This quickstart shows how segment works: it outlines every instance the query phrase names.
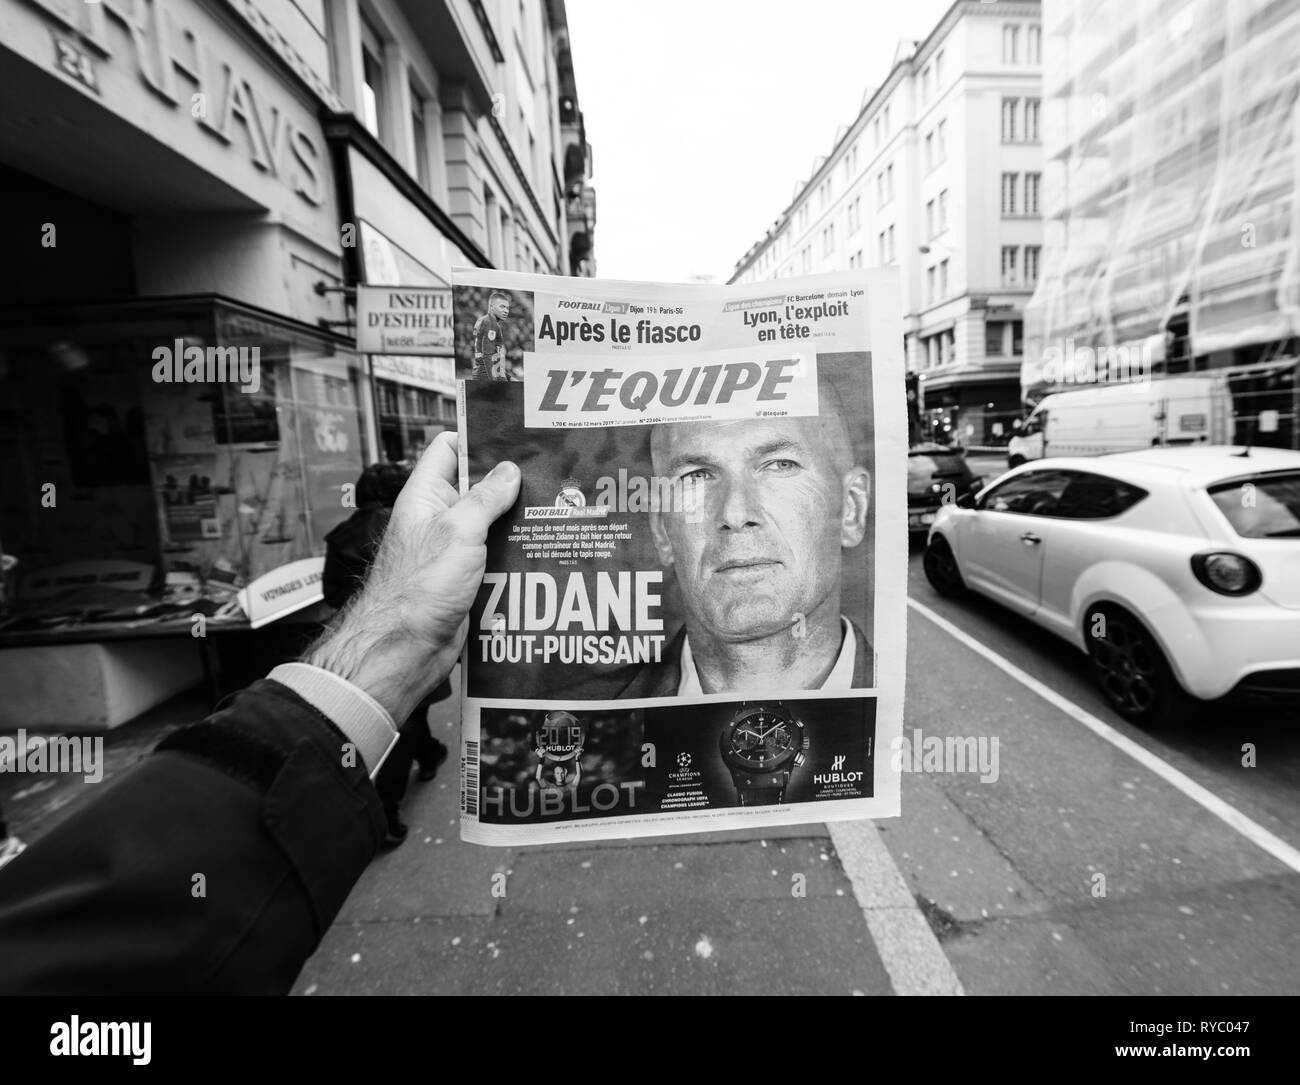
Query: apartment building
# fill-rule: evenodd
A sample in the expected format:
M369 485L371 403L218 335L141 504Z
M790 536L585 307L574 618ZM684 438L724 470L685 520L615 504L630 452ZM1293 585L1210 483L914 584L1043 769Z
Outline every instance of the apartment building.
M1041 283L1030 307L1023 386L1028 401L1091 380L1115 379L1117 367L1152 375L1214 371L1226 377L1233 394L1238 433L1258 442L1299 448L1300 269L1297 134L1300 130L1300 4L1292 0L1096 0L1049 0L1044 5L1044 251ZM1084 356L1091 365L1051 366L1047 360Z
M797 186L790 204L736 266L731 281L753 281L813 272L891 265L899 267L905 304L904 323L909 369L919 375L927 437L970 445L1003 444L1019 411L1024 309L1041 269L1042 144L1041 85L1042 29L1038 2L981 3L963 0L953 5L925 40L900 42L887 78L863 99L858 116L840 132L830 153L815 162L811 177Z
M340 495L373 460L414 458L439 431L456 426L451 358L367 356L356 351L353 294L357 284L448 285L455 264L568 274L594 269L595 199L562 0L0 0L0 186L8 238L0 287L0 531L11 588L3 597L25 617L0 629L0 678L8 692L0 724L112 726L219 668L211 643L156 615L194 605L220 629L243 636L249 624L230 608L236 589L282 573L287 588L267 596L310 605L326 533L350 512ZM245 387L194 374L160 381L158 360L216 351L258 359L258 379Z

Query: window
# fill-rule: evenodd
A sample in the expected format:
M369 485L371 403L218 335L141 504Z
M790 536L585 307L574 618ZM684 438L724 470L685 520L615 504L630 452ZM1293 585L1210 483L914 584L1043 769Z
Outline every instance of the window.
M990 356L1002 356L1005 352L1005 335L1006 323L999 321L988 321L985 325L985 355Z
M894 170L892 162L886 168L886 199L892 201L895 195L894 184Z
M888 138L891 133L890 106L886 104L883 114L884 127L885 137Z
M1024 188L1024 214L1040 214L1040 195L1041 173L1025 173Z
M1104 519L1120 515L1148 496L1148 491L1112 478L1086 472L1067 472L1070 478L1057 500L1051 515L1071 519Z
M1024 272L1025 282L1031 284L1036 283L1039 278L1041 246L1025 246L1024 261Z
M929 66L922 70L921 80L921 98L923 103L928 102L930 95L930 84L931 70Z
M1002 279L1005 285L1013 285L1017 283L1017 269L1018 247L1014 246L1003 246L1001 252Z
M1019 57L1019 27L1014 24L1008 24L1003 26L1003 62L1009 64L1017 64Z
M938 228L940 232L946 230L948 226L947 204L948 190L943 190L939 193L937 202L938 218Z
M1037 142L1040 138L1040 127L1039 123L1040 111L1040 99L1024 99L1024 139L1029 142Z
M878 266L882 266L888 263L886 245L886 233L882 230L878 236Z
M1018 356L1023 354L1023 321L1011 321L1012 337L1012 354Z
M382 142L387 142L388 134L385 129L385 101L383 47L382 39L369 23L362 19L362 58L363 62L362 121L365 127Z
M857 267L856 260L856 255L851 253L848 259L848 266L851 271Z
M882 124L881 119L878 115L873 122L873 134L874 150L879 151L882 141Z
M1002 98L1002 142L1009 143L1017 141L1017 123L1019 107L1019 99L1011 98Z
M924 144L925 148L925 164L927 171L933 169L935 161L934 148L934 135L932 131L926 135Z
M1027 29L1026 46L1026 62L1035 65L1041 63L1041 25L1032 23Z
M943 84L943 72L944 50L939 50L935 56L934 65L935 89L937 91L941 89Z
M1062 494L1071 480L1072 472L1043 468L1029 471L994 487L978 503L978 508L985 511L1031 515L1052 515Z
M888 262L892 263L895 259L895 227L891 224L887 229L886 233Z
M935 202L933 199L926 202L926 234L927 238L933 238L936 232L935 223Z
M822 233L823 249L823 254L828 257L834 250L834 225L830 224L824 228Z
M1210 497L1238 535L1245 538L1300 538L1300 471L1248 478L1214 486L1208 490ZM1242 499L1246 482L1253 486L1253 501L1248 506Z
M802 249L801 256L801 265L803 274L811 271L811 246L806 246Z
M1003 173L1001 184L1001 208L1003 216L1015 215L1017 211L1017 194L1019 175L1015 173Z
M946 139L946 120L941 120L938 124L936 131L936 149L938 157L937 161L941 163L947 160Z
M932 264L927 270L926 276L927 290L927 301L932 304L936 298L936 268Z
M858 197L849 203L847 211L848 221L847 230L850 235L856 232L860 228L861 212L861 197Z
M426 103L415 88L411 86L412 122L415 176L421 188L428 192L430 188L428 140L425 118Z
M877 208L883 207L885 203L884 173L882 170L877 176L876 180L877 198Z
M487 235L487 254L492 264L499 269L502 265L502 253L499 236L497 232L499 221L497 214L497 202L492 192L485 188L484 192L485 224Z
M939 294L941 298L945 298L949 296L949 263L948 259L943 259L939 265Z

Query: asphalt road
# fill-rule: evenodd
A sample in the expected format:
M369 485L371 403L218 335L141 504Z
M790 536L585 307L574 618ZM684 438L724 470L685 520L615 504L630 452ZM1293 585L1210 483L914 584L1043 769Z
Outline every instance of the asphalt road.
M1152 770L1063 712L917 610L910 607L906 733L998 738L999 760L997 781L983 782L973 773L916 772L904 776L902 819L881 825L885 843L929 917L967 993L1294 993L1300 985L1300 874ZM1146 733L1113 714L1092 684L1085 656L996 604L975 599L955 603L939 598L923 579L919 547L913 547L908 594L984 646L1207 789L1293 848L1300 848L1300 720L1293 714L1216 705L1176 726ZM1242 745L1255 744L1256 767L1244 767Z

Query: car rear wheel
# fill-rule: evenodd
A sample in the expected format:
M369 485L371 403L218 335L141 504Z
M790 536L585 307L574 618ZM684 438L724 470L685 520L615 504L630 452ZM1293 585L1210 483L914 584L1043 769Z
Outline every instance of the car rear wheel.
M1013 469L1021 466L1027 462L1025 456L1018 454L1014 454L1009 457L1008 464L1009 469Z
M1150 725L1186 720L1194 708L1196 701L1183 691L1156 640L1133 615L1117 607L1103 607L1092 610L1086 618L1085 632L1096 681L1113 708L1126 719L1137 724Z
M923 556L923 567L927 580L937 593L947 598L959 598L966 594L967 590L949 543L940 535L936 535L929 541Z

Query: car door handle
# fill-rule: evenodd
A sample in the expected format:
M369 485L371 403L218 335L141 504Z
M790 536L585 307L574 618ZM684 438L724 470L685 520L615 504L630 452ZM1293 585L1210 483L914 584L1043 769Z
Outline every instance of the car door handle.
M1028 546L1035 546L1040 544L1042 540L1039 536L1031 532L1026 532L1020 536L1021 541Z

